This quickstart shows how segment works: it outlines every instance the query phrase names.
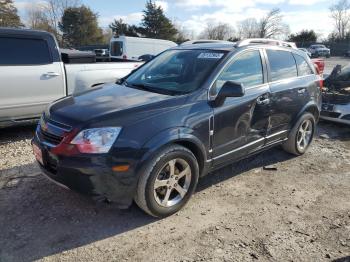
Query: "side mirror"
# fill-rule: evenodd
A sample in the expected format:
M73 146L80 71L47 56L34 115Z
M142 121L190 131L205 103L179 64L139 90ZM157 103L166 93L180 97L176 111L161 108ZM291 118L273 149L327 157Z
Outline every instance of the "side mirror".
M244 96L245 92L245 89L242 83L240 83L233 81L226 81L220 90L215 100L215 104L219 105L223 103L227 97L240 97Z
M240 97L244 96L245 92L245 90L243 85L244 84L233 81L226 81L220 90L218 94L218 97L226 98L227 97Z

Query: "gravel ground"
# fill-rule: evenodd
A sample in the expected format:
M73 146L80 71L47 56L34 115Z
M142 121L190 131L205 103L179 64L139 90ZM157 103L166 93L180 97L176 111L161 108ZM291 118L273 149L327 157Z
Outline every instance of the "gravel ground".
M0 130L0 189L0 261L30 261L34 260L53 261L231 261L329 261L350 256L350 127L325 123L321 123L318 131L318 135L309 151L302 157L293 157L276 148L223 169L202 179L199 184L197 192L186 207L176 215L160 220L153 219L142 212L135 206L127 210L119 210L112 205L95 203L89 199L76 193L63 189L52 183L39 173L31 152L30 141L34 131L33 126ZM262 167L273 164L278 170L266 170Z

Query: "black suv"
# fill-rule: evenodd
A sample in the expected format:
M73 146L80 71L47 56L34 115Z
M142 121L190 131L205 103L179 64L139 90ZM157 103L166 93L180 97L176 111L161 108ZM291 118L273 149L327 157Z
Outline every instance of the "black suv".
M305 52L281 46L261 44L239 44L204 44L181 46L165 51L117 83L104 85L82 94L63 98L51 104L44 113L37 128L33 143L34 152L42 170L48 177L71 189L115 202L121 207L128 207L134 200L147 213L156 217L163 217L175 213L185 205L195 190L198 178L216 169L276 145L282 145L285 150L296 155L304 154L312 140L321 105L321 81Z

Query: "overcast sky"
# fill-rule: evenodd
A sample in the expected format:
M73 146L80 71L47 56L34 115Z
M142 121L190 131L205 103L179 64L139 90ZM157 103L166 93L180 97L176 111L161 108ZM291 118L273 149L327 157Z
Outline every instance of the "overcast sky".
M180 24L189 31L193 31L196 35L203 29L208 21L223 22L235 26L238 21L251 17L259 18L272 8L277 7L281 9L284 15L284 21L289 24L292 32L297 32L303 29L314 29L322 37L326 37L332 31L333 27L332 21L329 16L329 7L335 0L163 0L155 2L162 6L168 17ZM99 13L99 22L102 27L107 27L110 22L115 18L121 18L127 22L133 24L138 24L142 18L142 14L146 1L138 0L81 0L83 4L87 5L95 11ZM26 4L38 0L13 0L22 15Z

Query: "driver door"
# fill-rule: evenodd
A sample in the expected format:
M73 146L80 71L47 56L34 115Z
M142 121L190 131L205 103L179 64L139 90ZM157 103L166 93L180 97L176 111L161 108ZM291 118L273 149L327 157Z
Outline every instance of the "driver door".
M217 93L226 81L233 81L244 84L245 94L243 97L230 97L226 98L223 104L214 108L214 126L212 150L213 162L214 167L240 158L259 149L264 146L269 122L270 100L270 91L266 79L266 67L262 56L262 52L258 49L249 49L236 55L219 76L215 82L213 87Z

